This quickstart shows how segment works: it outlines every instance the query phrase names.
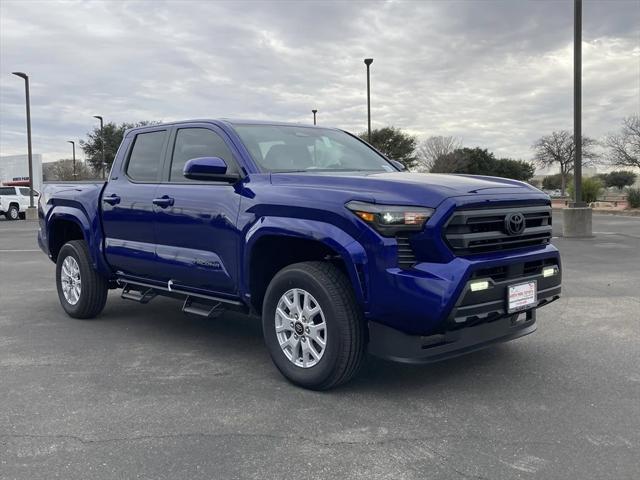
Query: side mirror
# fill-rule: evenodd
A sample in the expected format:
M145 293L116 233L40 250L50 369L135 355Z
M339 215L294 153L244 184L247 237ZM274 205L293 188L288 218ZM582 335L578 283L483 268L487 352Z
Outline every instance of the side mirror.
M200 157L188 160L185 164L183 171L185 178L193 180L228 180L237 179L238 175L231 175L227 174L227 164L221 157Z
M407 170L406 166L402 163L396 160L391 159L389 160L398 170L402 171L406 171Z

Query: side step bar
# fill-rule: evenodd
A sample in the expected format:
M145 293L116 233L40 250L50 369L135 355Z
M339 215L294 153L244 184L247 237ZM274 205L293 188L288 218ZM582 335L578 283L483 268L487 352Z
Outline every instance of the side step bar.
M172 285L162 286L136 280L132 280L127 278L118 278L117 283L123 287L121 298L136 301L143 304L149 302L159 294L171 296L182 296L186 297L182 309L183 312L212 318L218 316L227 307L243 310L247 309L246 305L240 301L185 291Z
M185 300L182 309L184 313L196 315L209 318L216 318L222 314L224 310L221 303L217 302L213 304L198 302L198 299L194 299L192 296L188 296Z
M140 289L140 286L133 286L128 283L126 283L123 288L121 295L121 298L139 302L139 303L144 304L149 303L152 299L156 297L157 293L153 288L147 288L143 286L144 290Z

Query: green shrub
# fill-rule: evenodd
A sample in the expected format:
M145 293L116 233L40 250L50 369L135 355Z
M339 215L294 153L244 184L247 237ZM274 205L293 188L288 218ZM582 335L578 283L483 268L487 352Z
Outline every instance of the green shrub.
M627 197L628 203L631 208L640 208L640 188L629 188L627 191Z
M597 201L603 189L603 185L601 180L596 177L591 177L587 178L582 178L582 200L587 203L589 203ZM571 197L575 199L575 188L573 183L568 186L568 191Z

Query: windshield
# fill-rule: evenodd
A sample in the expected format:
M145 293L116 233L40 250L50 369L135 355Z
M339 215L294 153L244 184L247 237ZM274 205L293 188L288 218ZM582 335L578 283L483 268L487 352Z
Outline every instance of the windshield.
M268 172L291 172L354 171L395 171L394 167L379 154L355 138L341 131L313 127L268 125L233 125L236 131L260 168Z

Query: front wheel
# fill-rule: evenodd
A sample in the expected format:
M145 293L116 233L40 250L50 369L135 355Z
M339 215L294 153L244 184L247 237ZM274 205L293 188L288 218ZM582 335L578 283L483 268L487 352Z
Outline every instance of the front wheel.
M108 282L93 269L87 245L84 240L75 240L67 243L62 247L58 255L56 265L56 281L58 294L61 305L68 315L75 318L86 319L95 317L102 311L106 303L108 288Z
M14 205L11 205L5 214L6 219L11 220L18 220L20 215L18 207Z
M347 382L357 373L365 353L365 328L361 312L348 279L340 269L327 262L305 262L287 266L272 279L265 296L262 318L265 342L275 365L286 378L297 385L314 390L326 390Z

